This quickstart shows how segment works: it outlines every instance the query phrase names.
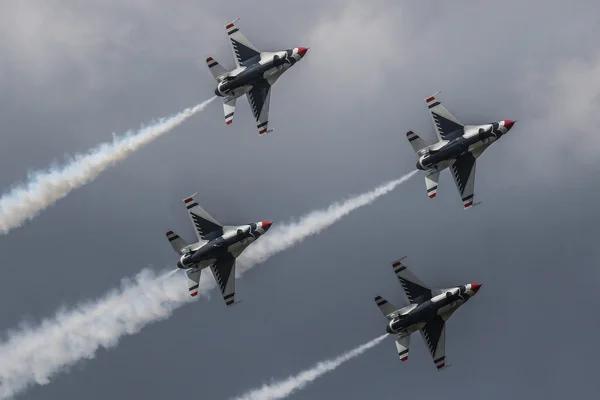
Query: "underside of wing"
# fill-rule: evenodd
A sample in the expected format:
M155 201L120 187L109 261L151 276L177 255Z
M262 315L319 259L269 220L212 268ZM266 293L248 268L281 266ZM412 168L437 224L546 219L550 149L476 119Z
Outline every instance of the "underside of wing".
M214 264L211 267L214 277L219 287L227 306L234 304L235 286L235 258L229 257L230 258L220 259Z
M252 110L253 115L256 120L259 133L261 135L268 132L268 123L271 85L265 80L263 80L254 85L252 89L247 94L248 99Z
M439 316L427 323L424 327L419 330L429 350L433 360L438 370L443 368L446 366L445 361L445 321Z
M435 95L426 99L426 101L435 129L438 140L450 140L462 135L464 131L464 125L457 120L442 104Z
M476 159L469 153L458 158L450 168L454 180L463 202L464 210L473 207L474 197L474 183L476 167Z
M404 290L405 296L407 301L414 304L422 302L431 299L432 295L431 289L422 282L411 272L407 268L402 262L402 260L398 260L392 263L392 266L399 282Z
M217 222L214 218L203 209L199 205L195 198L196 194L195 194L183 200L195 229L196 234L199 240L210 240L223 234L223 228L221 224Z
M231 45L234 56L236 67L246 66L255 61L257 62L260 58L260 53L256 47L242 34L234 23L235 21L226 25L227 32Z

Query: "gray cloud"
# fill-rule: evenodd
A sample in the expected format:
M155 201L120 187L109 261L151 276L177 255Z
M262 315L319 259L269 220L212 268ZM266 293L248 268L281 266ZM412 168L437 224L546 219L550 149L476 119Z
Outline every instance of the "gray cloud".
M385 326L371 298L378 293L399 304L400 294L388 263L405 254L413 271L434 287L473 281L485 284L475 301L454 315L448 326L448 360L455 365L444 374L437 374L421 341L415 340L410 363L399 365L390 340L300 392L294 397L359 399L398 396L433 398L459 392L489 398L591 396L597 391L594 376L597 288L598 191L594 189L599 164L595 160L595 73L598 57L597 1L584 0L571 5L559 0L494 2L429 0L417 3L275 2L170 2L157 0L150 2L61 2L62 10L28 2L45 25L14 12L16 1L3 7L0 52L0 111L2 147L0 183L4 188L24 179L28 170L42 168L63 155L86 150L156 116L168 115L210 97L215 84L202 61L210 54L229 67L233 65L222 25L240 15L240 28L262 50L301 45L312 47L307 56L277 83L272 96L271 125L277 130L263 139L256 136L248 106L241 100L233 126L225 127L218 103L161 139L47 210L28 226L13 231L0 242L3 270L0 286L0 329L11 329L22 320L38 321L62 305L94 298L151 263L158 270L176 261L163 235L169 229L194 237L180 199L198 190L203 207L225 224L267 219L276 222L302 214L412 170L416 159L403 135L410 128L430 141L434 135L423 99L440 89L446 106L462 121L475 123L507 118L519 120L513 130L482 157L477 169L476 196L485 203L471 212L463 212L449 174L443 174L436 200L428 200L420 177L296 248L282 252L242 278L238 294L244 302L227 311L219 299L180 308L168 321L153 325L43 387L33 389L21 398L98 398L134 396L159 399L176 395L227 399L273 376L288 376L321 359L381 334Z

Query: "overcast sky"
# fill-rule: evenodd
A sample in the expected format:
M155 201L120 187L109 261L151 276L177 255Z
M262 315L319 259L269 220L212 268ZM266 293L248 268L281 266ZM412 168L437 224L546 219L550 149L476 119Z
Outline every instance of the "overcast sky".
M485 399L595 397L600 387L597 378L599 314L598 226L600 125L600 3L591 0L421 1L264 1L70 0L2 0L0 18L0 186L4 192L35 170L108 140L111 136L211 98L215 83L203 60L210 55L230 69L234 64L223 25L240 16L239 27L261 51L310 46L307 56L278 81L271 96L270 134L259 138L246 100L239 100L233 126L225 126L221 104L214 102L207 109L0 240L3 271L0 281L0 332L52 315L59 307L98 297L150 264L157 270L175 266L176 256L163 234L172 229L190 241L195 235L180 199L199 190L201 205L222 223L230 225L266 219L276 224L374 187L413 170L416 159L404 135L410 129L432 142L435 134L423 99L442 89L440 99L461 122L474 124L506 119L518 120L513 129L479 159L475 187L480 206L465 212L449 172L442 173L437 198L428 200L422 174L320 234L254 268L235 284L241 304L227 310L218 294L185 306L169 318L122 340L119 345L26 392L21 399L191 398L224 400L273 379L285 377L385 333L385 322L372 299L376 294L402 306L402 295L389 263L404 254L412 271L432 287L443 287L472 282L483 283L482 291L449 320L445 351L452 368L438 374L419 335L413 338L410 362L399 363L392 338L294 395L294 399L437 398L451 394Z

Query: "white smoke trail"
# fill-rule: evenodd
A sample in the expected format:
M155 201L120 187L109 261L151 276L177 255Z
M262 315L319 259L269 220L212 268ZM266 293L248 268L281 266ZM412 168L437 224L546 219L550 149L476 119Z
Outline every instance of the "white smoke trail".
M36 327L23 326L17 331L9 332L7 340L0 344L0 399L10 398L35 383L42 385L49 383L49 377L82 359L93 359L99 347L109 348L114 347L122 336L135 334L149 323L168 318L174 310L190 300L180 276L174 276L167 274L157 278L152 271L145 269L132 280L124 280L120 289L112 291L100 298L66 310L59 310L56 315L43 321ZM208 293L213 282L206 287L207 280L203 279L202 293Z
M92 359L99 348L110 348L116 345L121 337L138 333L146 324L168 318L174 310L192 300L185 289L185 279L179 274L168 273L157 278L150 270L144 270L132 280L124 280L120 289L110 292L101 298L59 312L54 316L43 321L37 326L24 326L8 334L8 338L0 344L0 398L4 399L16 395L33 384L47 384L51 377L82 359ZM389 182L367 193L352 197L341 203L337 203L324 210L311 212L296 222L282 226L279 230L271 229L268 234L250 246L240 258L238 264L244 272L267 258L300 242L306 237L318 233L352 211L371 203L415 174L412 172L397 180ZM199 293L207 297L215 285L214 280L208 273L203 273Z
M151 142L161 135L173 129L193 115L201 111L217 97L214 97L206 101L172 116L160 119L136 132L131 131L120 137L114 137L112 142L102 144L84 154L77 154L71 157L68 163L61 167L52 167L46 170L33 172L28 177L28 181L17 186L0 198L0 233L6 234L12 229L20 226L27 220L31 220L43 210L68 194L74 189L91 182L102 172L109 167L122 160L143 146Z
M419 171L415 170L400 178L386 183L366 193L352 197L342 202L334 203L326 209L314 211L302 217L298 221L282 225L274 224L268 235L252 244L240 257L236 273L238 277L253 266L271 256L295 245L311 235L317 234L353 211L359 208L372 203L378 198L388 193L415 175Z
M382 341L389 335L385 334L364 344L333 359L320 362L311 368L303 371L296 376L292 376L284 380L264 385L260 388L251 390L233 400L273 400L285 398L297 391L302 389L307 385L327 373L332 371L340 366L344 363L362 354Z

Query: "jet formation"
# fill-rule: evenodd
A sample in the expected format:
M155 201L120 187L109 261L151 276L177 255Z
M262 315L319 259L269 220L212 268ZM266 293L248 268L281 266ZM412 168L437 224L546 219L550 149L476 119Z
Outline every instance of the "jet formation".
M420 332L429 350L434 363L438 370L446 368L445 341L446 322L456 310L479 291L481 284L471 283L451 288L441 289L434 289L427 286L408 270L402 262L403 258L393 262L392 266L395 274L404 292L406 300L410 305L398 308L380 296L375 297L375 301L381 311L388 321L385 332L396 335L396 347L400 361L408 361L411 334L416 331Z
M425 181L428 197L436 198L440 172L449 168L461 198L464 210L479 204L474 202L474 185L476 161L488 147L510 131L516 121L506 120L477 125L464 125L445 108L437 97L439 92L425 99L434 126L437 142L429 144L411 130L407 134L407 138L417 156L416 168L425 172ZM401 259L392 263L395 274L403 289L408 306L397 308L381 296L375 297L376 303L387 320L386 332L396 336L396 349L401 361L407 361L412 333L419 331L426 343L437 370L446 368L445 341L446 323L453 313L479 291L481 284L474 283L443 289L430 288L409 271ZM198 242L189 244L171 230L166 235L174 250L180 255L177 267L187 272L189 294L193 297L198 295L199 283L202 270L210 267L227 306L235 305L235 266L237 257L252 243L269 230L272 222L262 221L239 226L223 226L198 205L194 194L183 200L195 229ZM246 94L256 121L259 136L274 130L269 128L269 109L271 88L281 75L304 57L309 48L299 47L273 52L260 52L241 32L235 24L236 20L225 26L235 60L235 68L228 71L212 57L206 59L207 66L217 83L213 94L222 98L225 122L230 126L233 121L237 99Z
M222 225L203 209L199 205L195 198L197 193L184 199L183 201L195 229L198 242L190 244L172 231L167 232L166 236L173 248L181 256L176 266L187 273L189 294L193 297L197 296L201 273L204 268L210 267L227 307L235 304L235 270L236 258L252 243L269 230L272 223L268 221L262 221L239 226L226 226Z
M225 25L230 42L234 57L236 68L229 72L212 57L207 58L206 62L217 84L214 94L223 98L223 102L225 121L227 125L232 124L237 100L242 95L246 94L256 121L259 134L262 135L274 129L268 129L269 105L272 86L281 75L304 57L309 48L299 47L273 52L260 52L241 32L234 24L237 20Z
M436 97L439 92L425 100L430 113L438 140L435 144L429 145L411 130L407 134L407 138L418 157L416 168L425 171L425 182L428 196L432 198L436 197L440 171L448 168L451 172L461 197L465 210L477 205L474 201L474 187L476 160L490 145L502 137L512 128L515 121L511 120L506 120L479 125L465 125L458 121L442 104Z

